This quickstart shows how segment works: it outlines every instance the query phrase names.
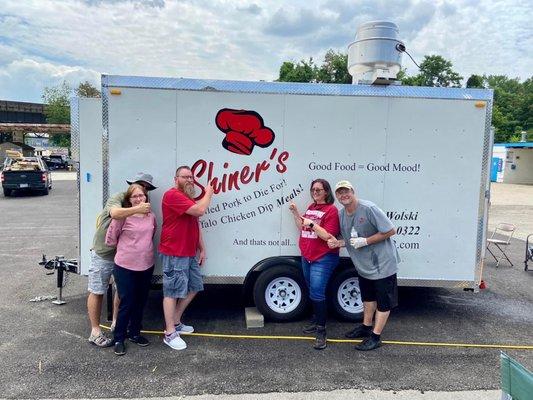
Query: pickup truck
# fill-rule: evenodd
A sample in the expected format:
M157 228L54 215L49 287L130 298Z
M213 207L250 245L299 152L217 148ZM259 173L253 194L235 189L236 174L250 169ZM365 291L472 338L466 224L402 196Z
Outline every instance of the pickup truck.
M12 158L8 157L4 162L3 169L0 175L4 196L7 197L12 195L13 191L34 191L48 196L49 191L52 187L52 178L49 170L41 157L20 157Z

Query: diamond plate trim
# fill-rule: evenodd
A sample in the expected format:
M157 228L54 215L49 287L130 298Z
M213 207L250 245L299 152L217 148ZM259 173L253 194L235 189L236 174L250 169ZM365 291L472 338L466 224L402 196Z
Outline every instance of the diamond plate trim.
M203 280L205 284L243 284L245 280L245 277L233 276L205 276L204 275Z
M236 276L203 276L203 280L204 284L244 284L245 278ZM153 275L151 283L155 285L162 285L163 281L163 275Z
M494 132L491 126L492 118L492 99L486 104L485 133L483 147L479 202L478 215L477 244L475 275L475 281L479 284L482 278L482 274L483 262L485 254L485 241L487 234L487 215L488 201L487 197L490 187L489 173L491 164L492 146L494 138Z
M412 279L398 278L398 283L400 286L423 287L433 287L456 288L476 288L477 286L476 281L459 281L451 280L429 279ZM203 280L204 284L244 284L245 277L233 276L203 276ZM152 275L152 284L162 284L163 280L163 275Z
M475 281L464 281L446 280L434 279L436 280L426 279L405 279L398 277L398 286L423 287L432 287L455 288L467 288L474 289L478 287Z
M385 86L369 85L297 83L275 82L259 82L237 81L195 79L181 78L144 77L132 76L102 75L102 89L109 87L119 87L165 89L200 91L208 91L281 94L311 95L350 96L408 97L417 98L483 100L488 101L492 99L492 89L475 89L431 87L415 87L396 85Z
M77 238L78 260L81 260L81 218L80 179L80 137L79 105L79 98L71 98L70 102L71 136L71 153L72 159L75 163L74 167L76 168L77 180L76 178L77 185L76 206L78 211L77 228L78 233ZM78 268L78 273L81 273L81 268Z
M108 122L109 114L108 110L109 100L109 95L108 90L104 87L102 78L101 97L102 95L102 127L103 125L102 134L102 166L103 170L102 183L102 200L103 202L102 207L105 208L105 205L109 196L109 170L108 172L109 164L109 133Z
M79 98L70 98L70 109L71 117L70 115L71 131L71 155L73 160L79 163L80 141L80 136L79 113Z

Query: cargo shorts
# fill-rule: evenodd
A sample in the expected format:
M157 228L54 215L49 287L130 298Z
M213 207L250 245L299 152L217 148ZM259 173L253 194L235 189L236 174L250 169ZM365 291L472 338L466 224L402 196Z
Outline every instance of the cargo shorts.
M185 298L189 292L199 292L204 289L202 276L198 262L196 257L179 257L160 254L163 271L163 291L164 297L177 298Z
M112 276L114 266L114 262L105 259L99 256L93 251L91 251L91 262L88 271L88 291L94 294L98 295L102 295L106 293L109 284Z

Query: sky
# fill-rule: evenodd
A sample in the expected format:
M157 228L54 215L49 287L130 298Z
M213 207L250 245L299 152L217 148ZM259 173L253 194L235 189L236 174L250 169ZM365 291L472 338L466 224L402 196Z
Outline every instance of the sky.
M466 79L472 74L500 74L523 80L533 76L533 0L484 1L472 0L443 1L439 0L295 0L288 1L256 0L0 0L0 100L40 102L44 87L58 85L64 80L74 87L86 79L99 88L101 74L178 77L241 80L276 80L279 75L279 68L284 61L298 61L311 57L320 65L328 49L345 52L354 38L357 27L362 23L377 20L388 20L396 23L400 30L399 37L419 64L425 55L438 54L451 61L454 69ZM417 68L405 54L402 63L409 74L417 74Z

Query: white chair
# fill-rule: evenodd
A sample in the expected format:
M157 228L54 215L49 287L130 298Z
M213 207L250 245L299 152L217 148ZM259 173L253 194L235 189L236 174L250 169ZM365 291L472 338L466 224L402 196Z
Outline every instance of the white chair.
M501 260L504 258L508 261L511 266L513 266L513 264L504 251L504 247L509 245L512 237L516 229L515 225L507 223L499 223L496 227L494 231L489 239L487 239L487 249L496 261L496 267L498 267ZM492 244L497 247L501 254L499 257L496 257L489 247ZM497 233L507 238L505 239L496 239L494 238Z

